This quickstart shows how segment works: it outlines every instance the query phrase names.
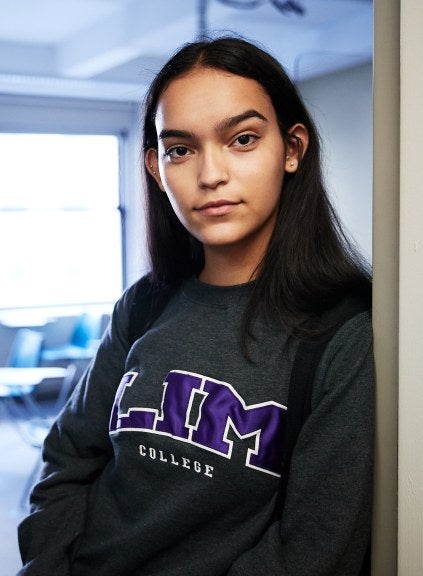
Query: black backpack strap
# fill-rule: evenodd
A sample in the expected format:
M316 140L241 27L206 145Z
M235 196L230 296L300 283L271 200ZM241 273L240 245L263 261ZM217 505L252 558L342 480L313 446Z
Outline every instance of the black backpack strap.
M326 315L325 320L329 328L322 338L317 341L300 341L295 356L290 381L287 406L287 420L285 438L285 444L283 468L277 506L277 512L280 518L284 506L292 456L299 434L304 423L311 412L311 403L313 387L316 372L327 344L341 326L360 312L369 309L369 304L359 299L350 297L344 300Z
M171 297L177 288L171 288L167 286L156 284L152 282L149 275L142 277L135 285L134 290L134 295L129 315L129 320L128 333L130 346L146 332L163 311Z

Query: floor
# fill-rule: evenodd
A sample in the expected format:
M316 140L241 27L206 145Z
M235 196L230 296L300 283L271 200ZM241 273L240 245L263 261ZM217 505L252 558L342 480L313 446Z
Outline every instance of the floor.
M15 425L5 415L1 410L0 415L0 451L1 455L0 464L0 573L4 576L14 576L21 566L17 537L17 526L29 511L26 503L21 502L28 478L36 463L39 456L38 450L26 444L19 435Z

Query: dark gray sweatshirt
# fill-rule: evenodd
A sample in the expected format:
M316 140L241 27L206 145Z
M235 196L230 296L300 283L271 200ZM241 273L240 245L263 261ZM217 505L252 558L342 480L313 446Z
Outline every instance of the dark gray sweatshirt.
M216 287L191 279L182 286L151 329L128 350L128 320L134 289L129 289L115 307L112 321L95 358L47 438L44 449L45 464L42 479L33 491L31 515L18 528L24 566L20 576L273 576L357 576L369 536L371 513L374 398L370 317L363 312L345 324L330 341L317 372L313 390L312 412L301 432L293 456L283 517L275 520L274 509L283 460L288 391L294 350L286 345L286 334L278 327L257 321L254 340L250 342L250 362L240 350L240 322L252 286Z

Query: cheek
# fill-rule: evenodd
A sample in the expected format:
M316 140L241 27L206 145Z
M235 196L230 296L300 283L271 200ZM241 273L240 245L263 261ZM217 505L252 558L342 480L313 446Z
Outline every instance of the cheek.
M183 203L180 198L179 195L174 193L174 190L166 185L165 188L165 192L164 192L167 196L170 203L173 209L178 216L179 217L183 211L184 207Z
M248 160L243 167L244 176L253 178L257 180L261 179L267 182L270 180L282 182L285 171L285 153L284 148L281 142L280 142L275 138L268 143L256 154L248 155Z
M267 178L262 180L263 201L258 204L258 209L265 214L273 213L277 208L282 192L282 188L284 172L283 170L278 169L270 173Z
M181 185L181 182L179 178L174 178L164 175L166 176L162 176L162 182L164 190L172 207L179 220L184 224L185 220L185 216L189 202L188 201L186 191L186 186Z
M161 163L159 166L161 180L166 193L170 196L177 198L179 198L186 188L189 181L187 171L183 165L174 165Z
M256 165L251 173L251 178L255 181L257 188L263 190L268 196L270 198L278 199L281 193L285 172L283 160L282 157L279 162L279 156L273 156L271 160L260 165Z
M173 175L169 175L168 171L161 169L160 173L161 177L161 181L165 192L172 204L178 199L179 195L179 179L171 176Z

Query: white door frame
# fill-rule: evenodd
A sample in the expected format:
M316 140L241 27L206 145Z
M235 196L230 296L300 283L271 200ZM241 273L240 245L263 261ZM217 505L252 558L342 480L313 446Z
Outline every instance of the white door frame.
M423 264L423 194L421 190L423 179L423 84L420 57L423 50L423 6L420 0L375 0L374 107L374 223L373 227L374 297L373 311L377 378L377 421L374 528L373 533L373 576L421 576L423 572Z

